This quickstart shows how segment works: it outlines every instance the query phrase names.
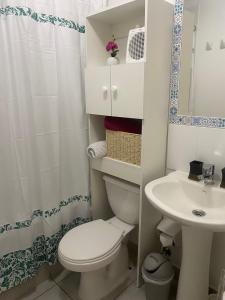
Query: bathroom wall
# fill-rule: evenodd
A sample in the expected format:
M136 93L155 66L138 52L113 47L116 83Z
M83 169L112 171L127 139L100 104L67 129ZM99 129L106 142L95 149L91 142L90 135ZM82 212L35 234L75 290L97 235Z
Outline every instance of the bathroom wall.
M218 177L221 176L221 170L225 165L225 130L221 129L189 126L184 126L169 124L168 147L167 165L168 171L175 170L189 171L189 162L195 159L215 164L216 168L216 173ZM210 284L212 288L217 288L220 272L222 267L225 267L225 234L219 233L214 235L214 241L211 261ZM181 256L179 252L178 257Z

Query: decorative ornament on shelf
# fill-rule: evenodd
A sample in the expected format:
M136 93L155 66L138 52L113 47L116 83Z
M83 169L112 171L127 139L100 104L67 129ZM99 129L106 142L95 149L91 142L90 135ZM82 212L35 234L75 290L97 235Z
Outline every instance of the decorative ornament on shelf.
M113 39L107 43L106 47L106 51L109 52L110 52L111 55L112 56L107 59L107 64L110 65L114 65L119 64L119 60L117 56L118 52L119 52L118 45L116 42L116 40L113 34Z

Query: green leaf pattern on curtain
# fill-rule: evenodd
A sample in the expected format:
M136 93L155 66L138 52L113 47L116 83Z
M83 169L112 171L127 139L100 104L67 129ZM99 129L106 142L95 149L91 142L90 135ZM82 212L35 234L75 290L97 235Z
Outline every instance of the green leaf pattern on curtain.
M58 232L49 237L43 235L36 238L30 248L9 253L0 258L0 293L5 291L20 284L25 280L31 278L36 275L40 267L45 263L52 265L57 262L57 250L59 242L66 232L75 227L82 224L90 221L90 219L78 217L68 224L63 224Z
M22 283L23 281L36 275L40 267L45 263L52 265L57 261L57 250L60 239L71 229L77 226L90 221L90 217L77 217L66 224L62 224L57 232L49 236L42 234L34 238L30 247L11 252L8 253L0 257L0 294L5 291ZM28 7L14 6L7 6L5 7L0 7L0 18L10 16L19 17L27 17L40 24L51 24L55 26L66 27L64 28L75 30L80 33L85 33L85 26L79 24L71 20L56 16L37 12ZM11 231L22 230L26 228L32 228L33 222L39 220L48 219L58 214L60 214L63 208L75 205L79 202L90 202L90 197L80 195L76 195L60 202L58 206L48 210L36 209L28 219L16 221L15 223L9 224L0 224L0 236L4 237L4 235Z
M53 15L49 15L42 13L38 13L34 11L30 8L28 7L21 7L17 6L13 7L11 6L7 6L3 8L0 8L0 17L3 16L25 16L29 17L35 21L41 23L50 23L56 26L66 27L77 31L80 33L85 33L85 26L81 25L80 25L72 20L68 20L64 18L55 16Z
M61 211L63 207L67 207L66 206L75 202L80 202L84 201L86 202L90 202L90 198L89 196L85 196L78 195L71 197L66 200L61 201L58 207L43 211L41 210L35 210L30 218L30 219L22 221L18 221L12 224L8 224L0 225L0 234L13 230L25 228L31 226L33 221L37 218L42 217L47 218L53 216L51 215L55 215Z

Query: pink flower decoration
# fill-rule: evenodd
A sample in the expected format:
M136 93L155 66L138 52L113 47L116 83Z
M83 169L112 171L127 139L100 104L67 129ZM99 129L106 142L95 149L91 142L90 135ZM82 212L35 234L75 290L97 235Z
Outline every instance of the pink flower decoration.
M118 44L114 42L113 50L116 49L118 49Z
M112 50L118 49L118 44L113 41L109 41L106 47L106 49L109 53L109 51L114 51Z
M106 50L107 52L111 52L111 56L114 57L116 57L117 53L119 52L118 45L115 41L116 41L113 35L113 40L109 41L106 46Z
M106 47L106 50L109 51L111 51L113 46L113 42L110 41L110 43L109 41Z

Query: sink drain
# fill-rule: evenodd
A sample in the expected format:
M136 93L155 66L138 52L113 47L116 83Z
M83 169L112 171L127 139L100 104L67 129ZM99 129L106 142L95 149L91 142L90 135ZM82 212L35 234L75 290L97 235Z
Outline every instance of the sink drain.
M202 217L206 216L206 212L202 210L194 210L192 211L193 215L200 217Z

